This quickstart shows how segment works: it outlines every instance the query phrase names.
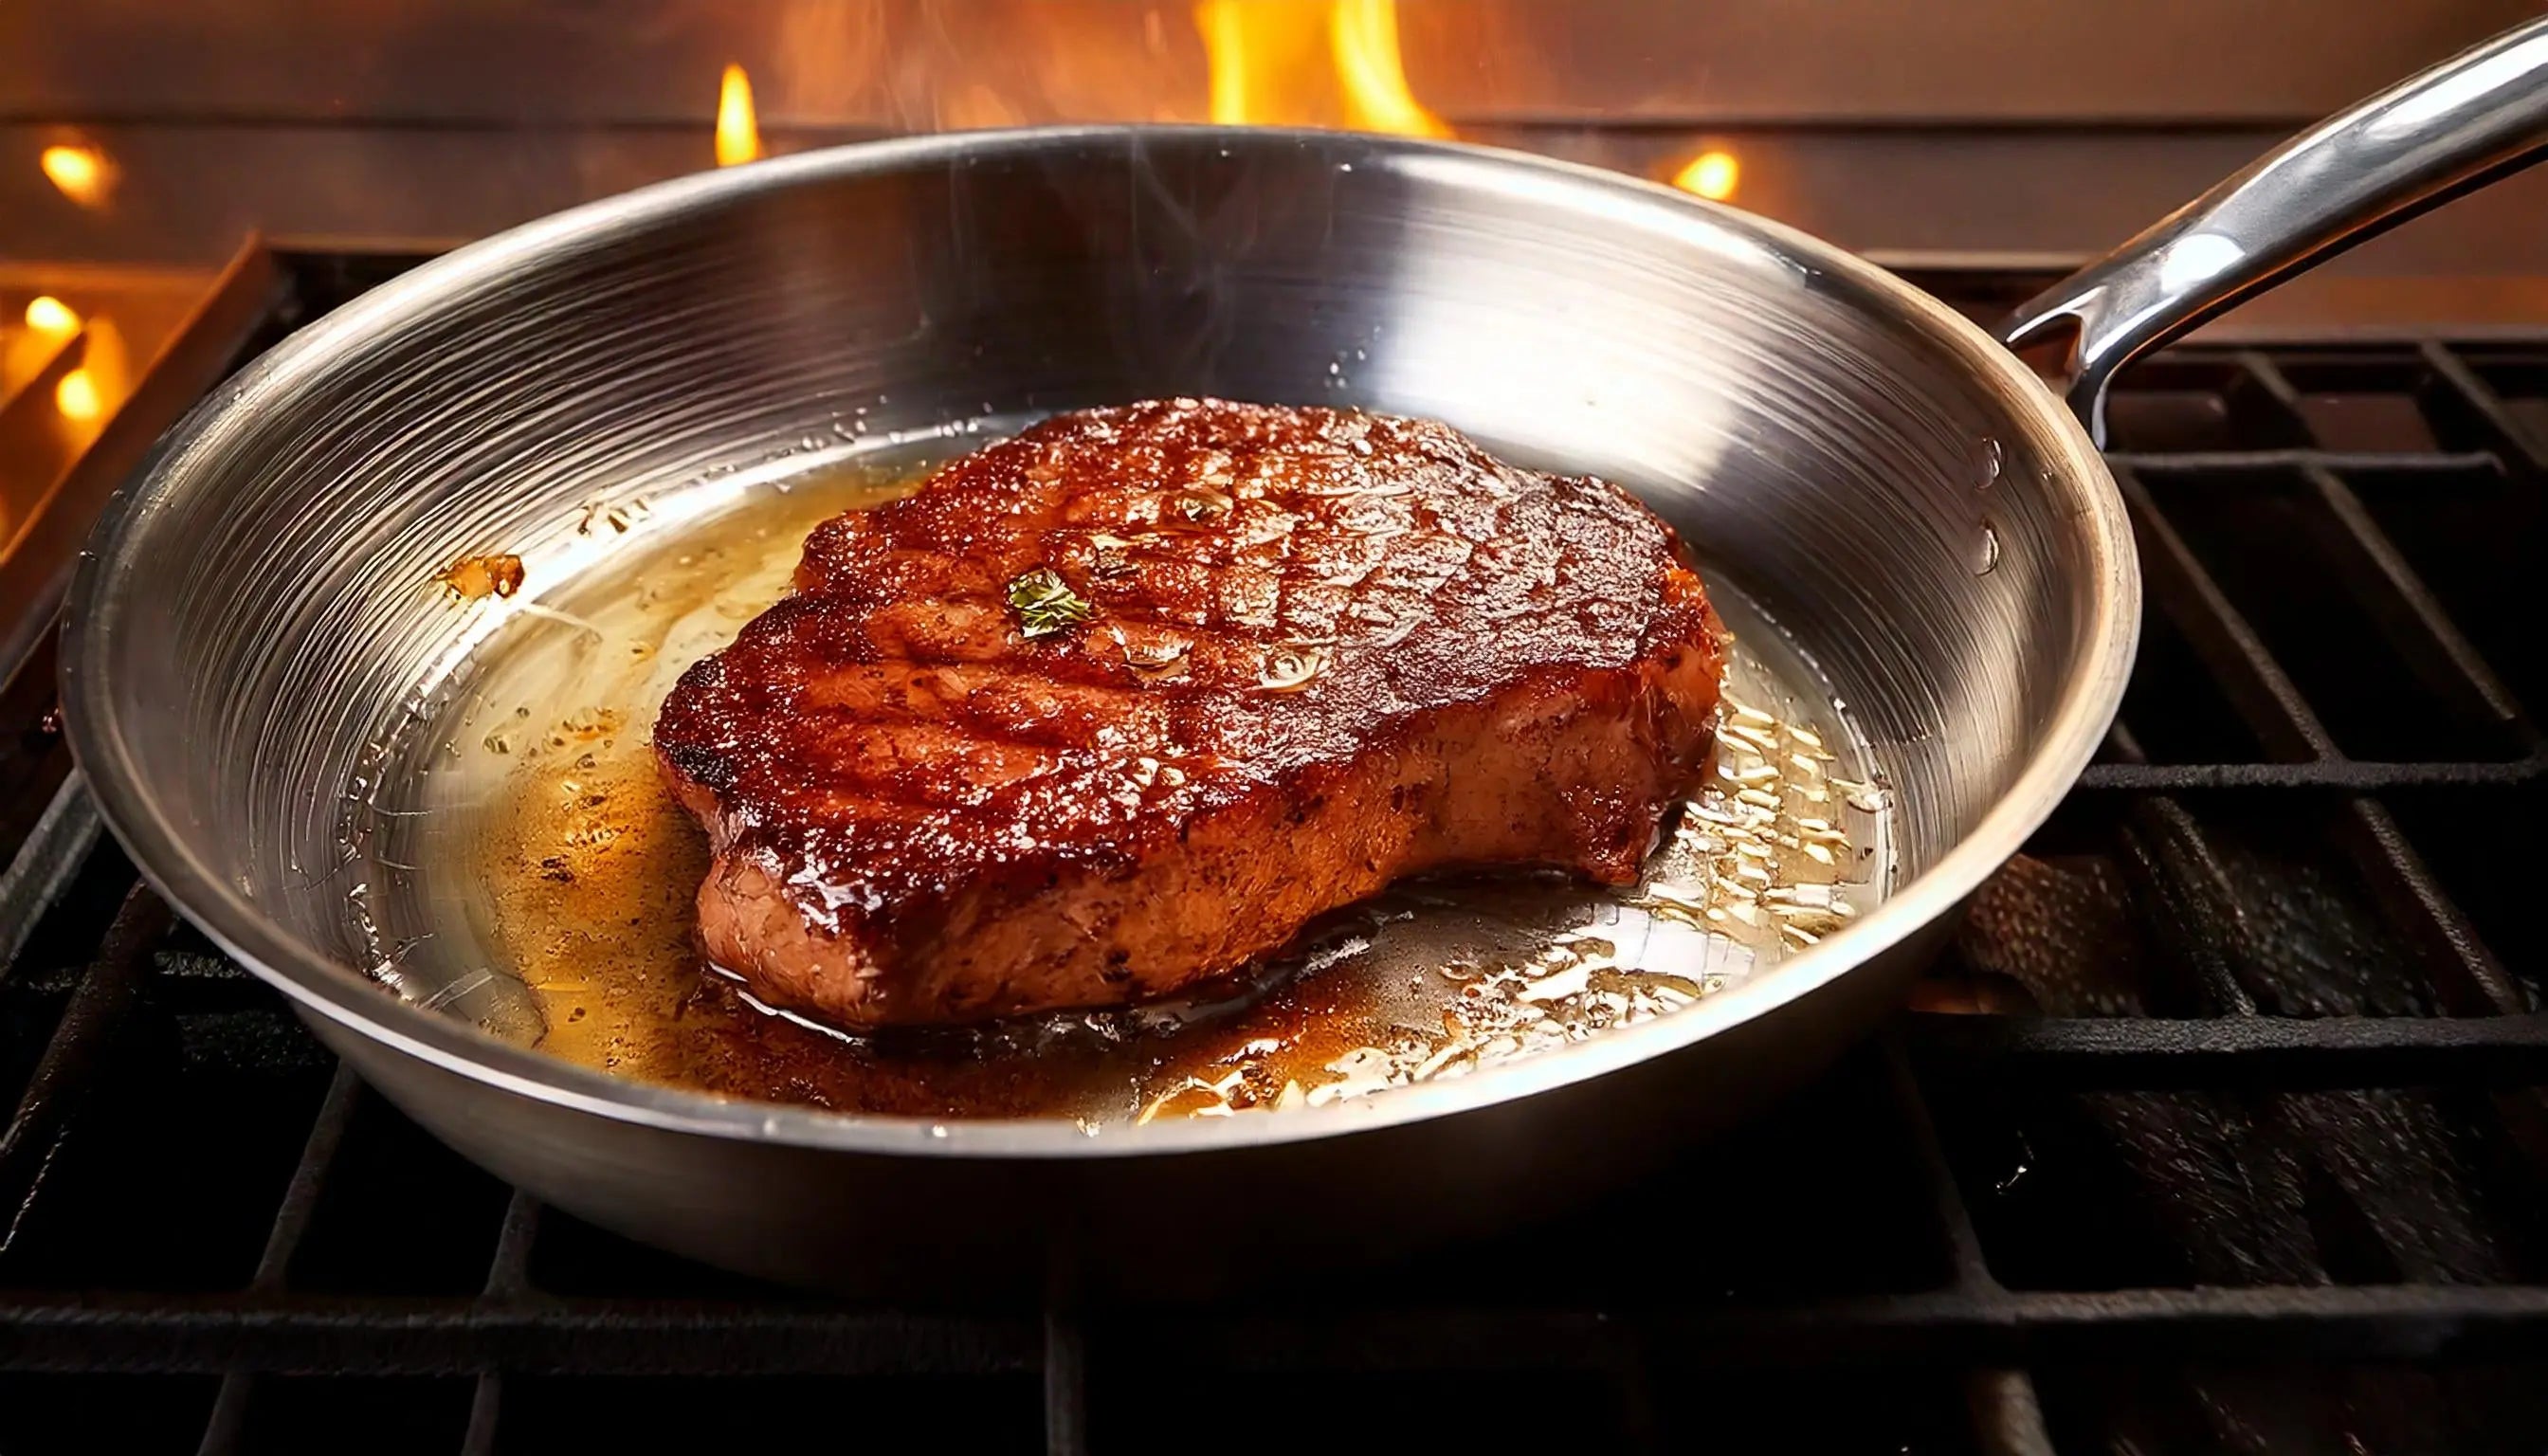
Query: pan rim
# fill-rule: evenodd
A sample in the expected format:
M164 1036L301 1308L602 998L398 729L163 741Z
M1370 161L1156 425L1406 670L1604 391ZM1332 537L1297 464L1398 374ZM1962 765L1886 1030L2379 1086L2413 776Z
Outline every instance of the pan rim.
M66 738L104 817L145 880L220 948L313 1015L436 1070L558 1107L660 1130L848 1153L1011 1158L1144 1156L1289 1144L1430 1121L1592 1080L1690 1046L1815 994L1952 912L2048 817L2094 755L2120 705L2138 644L2142 589L2124 500L2103 458L2056 395L1981 327L1893 274L1794 228L1644 180L1584 165L1475 144L1286 129L1101 124L947 134L857 143L670 180L539 219L445 254L345 304L240 369L172 427L105 509L66 596L60 671ZM118 592L156 506L185 486L188 463L243 421L246 403L292 389L344 355L524 259L594 242L681 213L758 191L1055 146L1139 145L1148 136L1210 137L1242 147L1359 147L1376 162L1473 169L1494 186L1538 188L1582 205L1607 203L1658 228L1679 221L1694 245L1737 243L1765 258L1834 276L1882 301L1945 352L1997 388L2009 414L2075 493L2098 582L2073 672L2020 774L1963 839L1842 933L1782 960L1775 971L1666 1016L1463 1077L1263 1118L1184 1119L1088 1131L1067 1118L927 1120L853 1114L737 1099L609 1076L389 996L378 983L286 933L191 850L160 809L124 739L102 675L84 671L89 633L113 628Z

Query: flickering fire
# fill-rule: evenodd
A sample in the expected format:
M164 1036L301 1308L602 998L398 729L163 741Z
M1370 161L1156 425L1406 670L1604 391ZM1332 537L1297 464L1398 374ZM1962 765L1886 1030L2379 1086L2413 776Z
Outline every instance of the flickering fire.
M1209 73L1209 117L1217 125L1246 124L1262 102L1251 98L1249 87L1250 27L1243 0L1203 0L1195 6L1195 22L1205 45Z
M759 159L763 154L750 79L740 64L727 64L722 75L714 132L715 158L719 166L730 166Z
M54 395L56 409L64 417L81 422L93 420L101 413L103 404L94 378L85 367L68 371L57 383Z
M102 151L95 146L80 144L55 144L45 147L40 154L39 164L46 177L66 197L85 208L99 206L105 201L114 181L114 169Z
M1395 0L1336 0L1331 23L1331 45L1338 73L1346 90L1348 120L1360 129L1411 136L1450 136L1450 129L1418 103L1408 86L1400 46Z
M1209 59L1211 119L1222 124L1324 125L1409 136L1451 136L1452 129L1415 99L1404 72L1395 0L1201 0L1193 14Z
M121 405L129 392L130 373L125 345L119 329L106 318L84 320L81 363L63 375L56 383L53 397L56 410L66 420L87 424L102 417Z
M1735 195L1740 177L1739 163L1731 152L1711 148L1699 154L1680 170L1672 180L1675 186L1711 201L1727 201Z
M23 314L27 326L39 333L55 336L68 335L77 331L81 322L78 313L60 300L48 295L41 295L30 301Z

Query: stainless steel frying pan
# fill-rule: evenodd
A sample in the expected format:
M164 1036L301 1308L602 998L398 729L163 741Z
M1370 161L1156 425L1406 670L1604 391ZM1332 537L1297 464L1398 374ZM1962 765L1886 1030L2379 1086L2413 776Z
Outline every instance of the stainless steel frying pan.
M1079 128L890 140L676 181L521 228L422 267L304 330L241 373L177 427L102 525L70 597L63 685L72 744L109 820L144 873L215 941L291 995L318 1035L427 1128L509 1180L594 1221L703 1259L785 1279L860 1285L1036 1276L1062 1250L1127 1283L1190 1284L1282 1255L1364 1253L1504 1227L1634 1172L1820 1066L1891 1005L1968 894L2046 818L2102 738L2132 662L2140 592L2127 518L2089 432L2005 345L1881 270L1784 228L1613 174L1470 147L1265 130ZM878 430L1177 393L1357 406L1449 420L1514 458L1625 482L1695 542L1711 580L1752 602L1847 704L1896 798L1891 898L1771 972L1673 1014L1473 1075L1324 1107L1085 1132L1064 1120L920 1123L716 1099L578 1069L490 1029L471 985L405 980L362 906L368 865L345 866L342 805L376 797L402 728L464 672L487 622L420 588L457 555L500 542L528 564L531 596L592 567L591 503L646 498L654 531L767 477L860 407ZM2528 156L2548 120L2548 27L2531 26L2432 70L2299 138L2021 313L2003 338L2069 344L2072 406L2091 421L2123 362L2283 274Z

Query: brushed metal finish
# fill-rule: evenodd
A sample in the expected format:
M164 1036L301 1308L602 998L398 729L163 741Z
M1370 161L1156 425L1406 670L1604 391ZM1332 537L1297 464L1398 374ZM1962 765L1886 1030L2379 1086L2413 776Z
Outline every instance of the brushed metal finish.
M63 671L72 741L110 821L148 876L226 949L290 993L327 1042L440 1137L547 1200L681 1251L775 1277L869 1284L902 1275L1025 1276L1059 1243L1140 1285L1208 1281L1280 1249L1322 1257L1486 1229L1630 1174L1819 1066L1891 1004L1963 899L2048 813L2097 745L2122 693L2138 619L2139 584L2123 508L2101 461L2057 398L1985 333L1886 273L1788 229L1614 174L1472 148L1331 134L1097 128L917 138L815 153L666 184L550 219L451 254L356 301L259 359L180 424L102 529L76 586ZM722 1100L590 1073L480 1030L453 987L410 985L349 905L344 824L487 624L427 589L456 554L518 551L536 591L603 548L574 529L592 500L647 497L659 530L792 462L856 405L877 430L1199 392L1274 402L1342 402L1448 420L1516 460L1619 479L1683 528L1712 576L1766 610L1820 667L1894 787L1898 888L1845 932L1684 1011L1469 1077L1305 1111L1083 1132L1064 1121L909 1122Z
M2131 360L2314 262L2368 238L2506 171L2536 160L2548 144L2548 19L2510 30L2391 87L2294 137L2092 265L2020 308L2001 334L2018 347L2069 333L2070 399L2100 444L2105 438L2103 402L2114 375Z

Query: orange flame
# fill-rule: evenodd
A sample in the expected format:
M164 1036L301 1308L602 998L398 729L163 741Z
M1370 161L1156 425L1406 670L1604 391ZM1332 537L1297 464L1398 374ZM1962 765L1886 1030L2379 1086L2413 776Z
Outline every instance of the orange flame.
M1211 120L1220 124L1329 125L1408 136L1450 136L1453 130L1416 100L1405 75L1395 0L1201 0L1193 13L1209 61Z
M54 398L57 410L66 418L81 422L93 421L101 412L102 404L94 378L86 368L75 368L62 376L56 385Z
M722 74L714 132L714 150L718 166L731 166L755 160L763 155L750 80L740 64L727 64Z
M1672 185L1712 201L1726 201L1734 195L1740 180L1740 164L1731 152L1711 148L1697 155L1674 176Z
M83 353L80 365L64 374L54 388L54 407L63 417L77 423L92 422L121 405L129 392L130 378L127 354L121 333L109 319L88 319L83 332Z
M77 312L62 301L49 295L40 295L29 302L24 312L24 318L29 327L39 333L57 336L75 333L80 328L81 318Z
M1202 0L1195 8L1195 22L1205 45L1209 76L1209 116L1212 123L1224 125L1244 124L1250 120L1251 109L1248 82L1249 27L1242 0Z
M1452 136L1450 129L1415 100L1405 76L1400 46L1395 0L1335 0L1330 29L1333 58L1345 91L1348 123L1360 129L1401 135L1445 137Z
M101 149L87 144L56 144L44 147L39 158L40 170L67 198L83 207L99 207L105 202L115 180L115 170Z

